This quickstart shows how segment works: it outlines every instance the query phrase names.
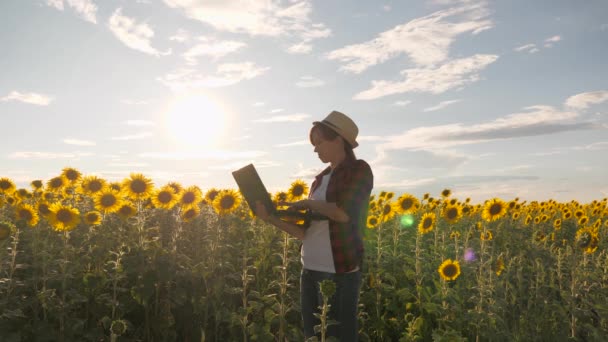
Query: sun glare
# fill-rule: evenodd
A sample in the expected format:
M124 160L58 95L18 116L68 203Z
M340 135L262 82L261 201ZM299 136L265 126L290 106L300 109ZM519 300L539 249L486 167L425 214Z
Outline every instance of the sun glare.
M166 114L166 122L165 126L170 137L177 143L186 147L217 147L221 142L227 127L227 116L224 110L216 103L203 94L189 94L189 95L178 97L171 103Z

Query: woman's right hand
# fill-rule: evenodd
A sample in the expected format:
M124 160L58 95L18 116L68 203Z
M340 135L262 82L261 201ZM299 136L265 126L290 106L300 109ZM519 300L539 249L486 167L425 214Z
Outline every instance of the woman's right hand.
M254 210L255 215L264 221L268 221L268 220L270 216L265 206L258 200L255 204L255 212Z

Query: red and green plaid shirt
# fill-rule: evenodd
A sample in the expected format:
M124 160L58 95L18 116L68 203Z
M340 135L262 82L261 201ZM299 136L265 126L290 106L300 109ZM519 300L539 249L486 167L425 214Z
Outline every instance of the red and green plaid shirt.
M373 187L373 173L368 163L363 160L350 160L346 159L337 166L330 178L327 189L326 196L326 202L334 203L348 215L350 221L343 223L329 220L330 241L336 273L343 273L351 271L362 264L364 249L362 235L366 226L370 195ZM309 196L313 193L317 186L321 184L322 177L331 171L331 167L328 167L317 176L311 186Z

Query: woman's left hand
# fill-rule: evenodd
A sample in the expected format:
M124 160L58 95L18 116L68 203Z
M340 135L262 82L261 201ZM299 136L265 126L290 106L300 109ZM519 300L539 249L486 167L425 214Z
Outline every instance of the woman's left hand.
M290 210L291 209L297 209L295 210L304 209L310 209L310 200L308 199L303 199L305 200L301 200L293 202L279 202L278 204L281 206L288 206Z

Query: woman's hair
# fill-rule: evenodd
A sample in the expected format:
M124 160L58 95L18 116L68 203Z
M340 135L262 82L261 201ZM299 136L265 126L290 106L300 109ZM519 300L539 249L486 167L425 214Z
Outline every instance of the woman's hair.
M322 137L326 140L333 140L337 137L341 138L344 144L344 151L347 159L352 160L357 160L353 150L352 146L336 132L327 126L323 124L317 124L312 127L309 134L309 139L312 145L312 134L315 129L318 129Z

